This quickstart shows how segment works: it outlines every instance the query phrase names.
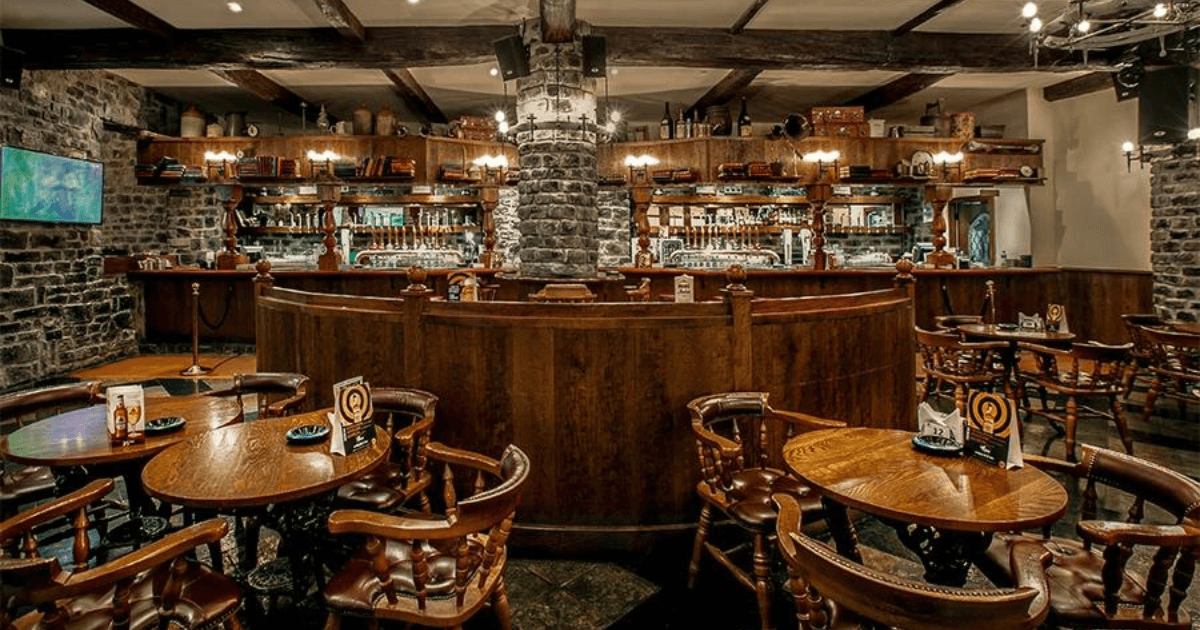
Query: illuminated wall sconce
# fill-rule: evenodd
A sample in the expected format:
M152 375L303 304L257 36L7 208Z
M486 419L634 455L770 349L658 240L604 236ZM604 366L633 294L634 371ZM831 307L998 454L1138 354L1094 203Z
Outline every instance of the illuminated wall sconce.
M229 164L237 159L235 155L223 150L219 152L206 151L204 155L204 159L209 172L209 179L216 179L231 178L234 174Z
M485 175L485 179L490 179L494 176L498 182L502 183L504 180L504 171L506 171L509 165L507 157L503 155L491 156L493 155L482 155L471 162L475 166L484 169Z
M840 152L836 150L827 152L820 150L807 153L802 156L802 161L809 163L815 163L817 166L817 175L819 179L827 165L832 167L835 179L838 174L838 161L840 158Z
M647 181L647 168L659 164L659 160L651 155L645 154L636 156L628 154L625 158L624 163L630 170L630 182L633 183L639 178L643 182Z
M315 178L318 174L317 169L317 163L323 163L323 167L322 174L329 175L333 175L332 162L341 159L339 155L329 150L322 152L318 152L314 150L308 150L307 157L310 163L310 176Z
M1127 161L1127 172L1131 172L1131 166L1134 161L1138 161L1140 168L1144 168L1144 162L1146 157L1140 145L1136 145L1131 141L1125 141L1122 145L1121 149ZM1191 134L1189 131L1189 138Z
M949 178L950 169L957 169L961 175L961 165L965 155L960 151L952 154L945 151L940 151L933 155L933 162L942 166L942 174L943 178Z

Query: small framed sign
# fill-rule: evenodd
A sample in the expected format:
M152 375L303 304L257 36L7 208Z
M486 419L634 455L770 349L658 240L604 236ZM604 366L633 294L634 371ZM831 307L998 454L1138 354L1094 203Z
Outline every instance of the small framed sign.
M1020 468L1023 464L1016 410L1012 400L1002 394L986 392L971 392L968 401L965 452L987 463L1004 468Z
M144 393L142 386L138 385L109 387L106 391L107 407L107 429L110 443L114 445L126 445L145 442L145 416Z

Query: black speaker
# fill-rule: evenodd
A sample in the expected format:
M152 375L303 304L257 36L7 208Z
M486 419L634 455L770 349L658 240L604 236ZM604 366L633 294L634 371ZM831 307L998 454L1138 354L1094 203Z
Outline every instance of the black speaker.
M493 42L494 49L501 74L504 80L528 76L530 72L528 52L521 37L515 35L497 40Z
M582 38L583 67L583 76L588 77L603 77L606 73L606 37L589 35Z
M1195 69L1181 66L1148 71L1141 81L1139 105L1139 136L1141 144L1151 146L1177 143L1186 139L1189 126L1189 114L1196 75Z
M1143 62L1139 59L1134 59L1119 64L1118 69L1110 74L1118 101L1125 101L1139 96L1141 85L1145 72Z
M0 87L18 89L20 85L23 67L24 53L11 48L0 46Z

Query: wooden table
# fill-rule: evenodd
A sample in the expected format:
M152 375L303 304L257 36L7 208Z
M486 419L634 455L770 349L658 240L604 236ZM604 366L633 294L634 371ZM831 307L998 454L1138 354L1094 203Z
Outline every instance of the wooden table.
M1170 322L1169 325L1173 330L1194 335L1200 335L1200 323L1194 322Z
M1002 329L992 324L963 324L956 327L959 331L969 338L992 340L1007 341L1014 346L1019 342L1035 343L1054 346L1066 344L1072 342L1076 337L1073 333L1043 330L1013 329Z
M839 551L849 557L858 558L853 530L844 512L849 506L881 517L894 525L902 541L921 558L926 567L926 581L950 585L963 585L972 558L988 546L992 532L1031 529L1052 523L1066 512L1068 497L1064 488L1044 472L1028 466L1015 470L1001 469L969 457L937 457L916 451L911 444L912 432L866 428L847 428L810 432L787 441L783 454L790 470L823 496Z

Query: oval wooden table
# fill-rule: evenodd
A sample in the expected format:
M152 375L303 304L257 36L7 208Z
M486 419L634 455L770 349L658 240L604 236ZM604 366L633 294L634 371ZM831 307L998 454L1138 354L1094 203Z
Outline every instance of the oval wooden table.
M1068 345L1076 339L1074 333L1043 330L1034 330L1015 328L1001 328L994 324L963 324L955 327L967 339L1008 342L1008 347L1001 355L1008 378L1014 381L1017 398L1028 408L1023 378L1014 378L1018 369L1018 343L1022 342L1057 347Z
M840 554L857 558L853 530L844 512L848 506L873 514L893 524L902 541L923 560L928 582L950 585L963 585L972 558L986 548L993 532L1032 529L1052 523L1064 514L1068 503L1067 491L1049 475L1030 466L1008 471L970 457L939 457L922 453L911 447L913 433L873 428L847 428L811 432L788 440L783 449L788 469L823 496Z

